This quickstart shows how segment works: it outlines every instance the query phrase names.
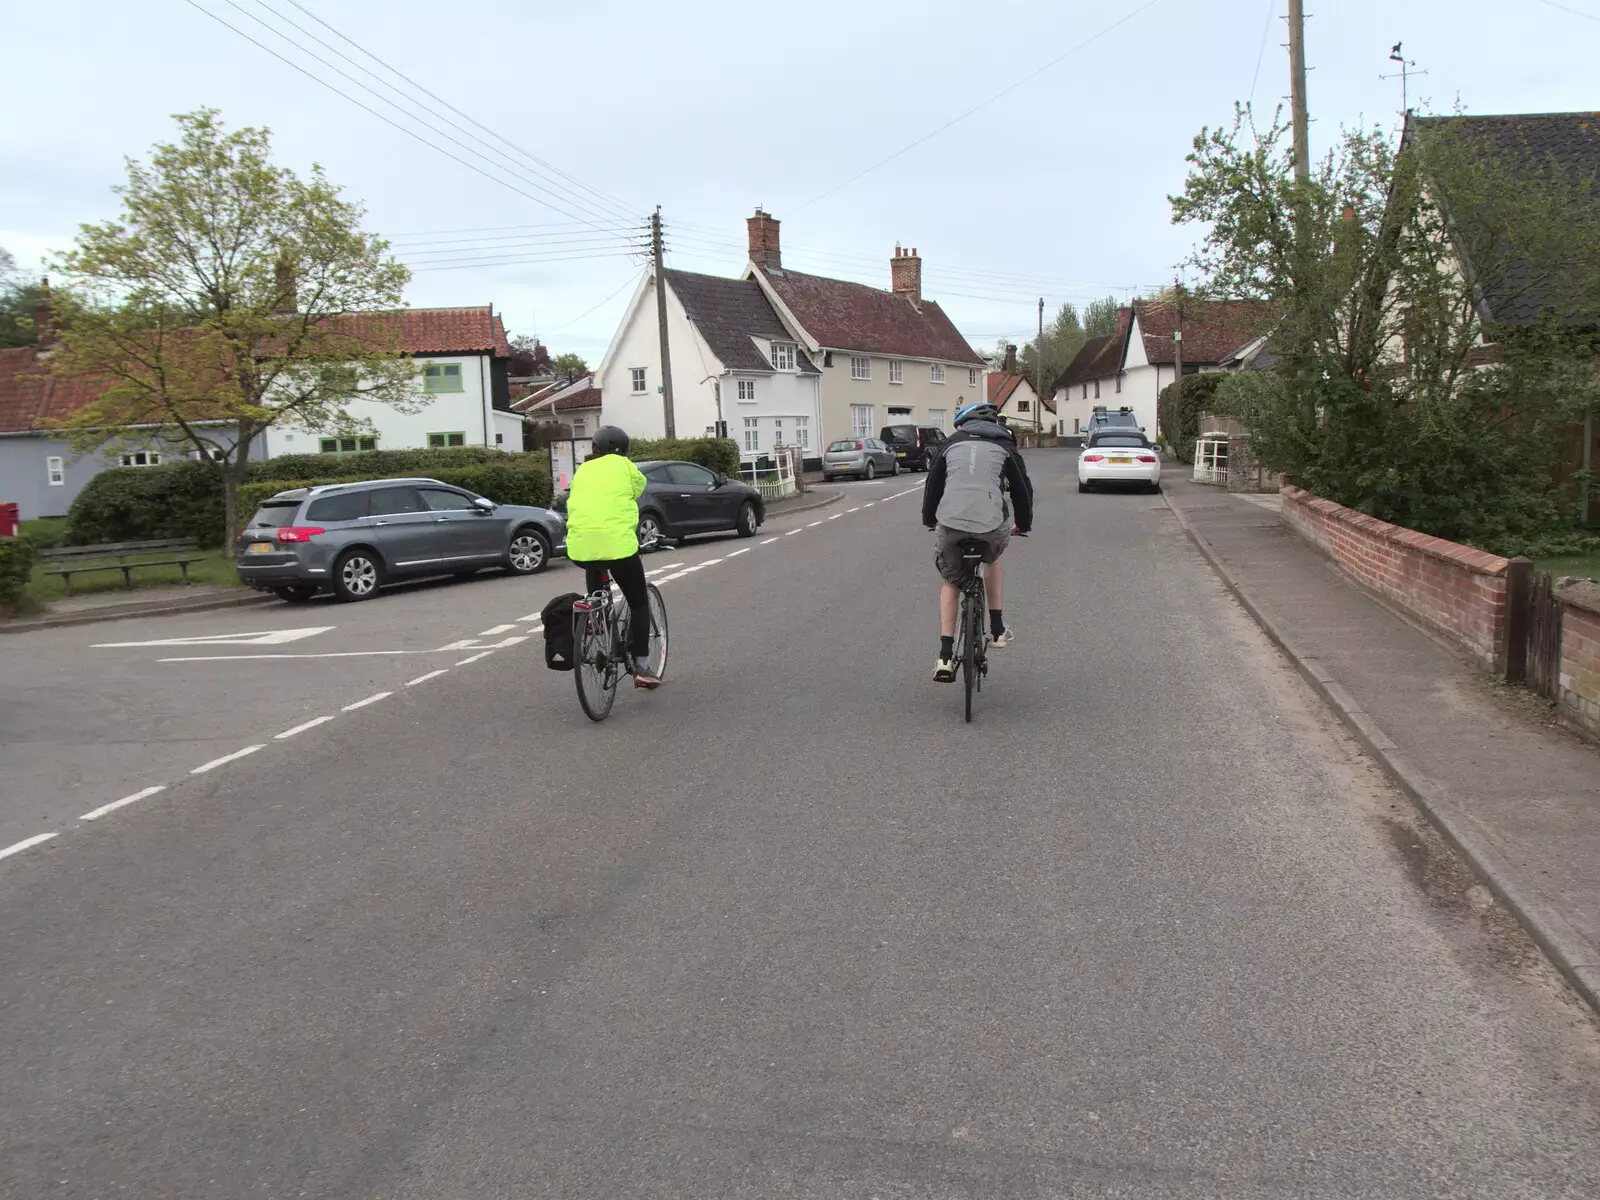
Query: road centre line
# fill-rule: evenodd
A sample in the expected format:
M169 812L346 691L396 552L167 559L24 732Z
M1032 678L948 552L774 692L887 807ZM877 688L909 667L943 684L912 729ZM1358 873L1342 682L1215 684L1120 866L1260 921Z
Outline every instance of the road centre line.
M377 702L393 694L391 691L383 691L372 695L349 705L344 706L341 711L346 712L352 712Z
M785 536L793 536L803 531L801 530L803 529L797 528L786 532Z
M194 775L205 773L254 753L264 748L265 744L253 745L211 761L191 770L189 774Z
M377 656L402 656L438 653L440 649L424 650L385 650L296 654L269 654L211 655L162 658L158 662L167 663L260 660L324 659ZM464 647L447 647L441 649L452 649Z
M442 675L448 673L449 668L443 668L425 674L407 682L404 686L409 687L418 685Z
M483 631L477 636L482 637L492 637L502 635L512 630L516 627L514 624L500 624Z
M58 836L54 831L33 836L15 844L0 850L0 859L6 858Z
M273 740L285 740L310 729L335 719L334 715L330 714L312 719L275 735Z
M494 650L490 649L481 652L459 661L454 665L458 666L464 666L478 661L494 653Z
M854 513L860 511L862 506L858 506L847 510L847 513Z
M771 544L779 540L777 536L767 539L759 544L763 546Z
M91 821L126 806L164 791L166 785L155 785L112 802L82 815L79 820Z
M813 522L806 526L806 528L813 528L818 526L824 523L820 520Z
M748 553L750 549L749 547L731 552L725 557L729 558L736 557Z
M826 518L831 521L832 520L838 519L846 514L836 513Z
M681 578L690 572L687 570L683 570L664 577L656 582L662 583L669 582Z
M871 507L875 505L877 501L871 501L873 502L868 502L861 507Z

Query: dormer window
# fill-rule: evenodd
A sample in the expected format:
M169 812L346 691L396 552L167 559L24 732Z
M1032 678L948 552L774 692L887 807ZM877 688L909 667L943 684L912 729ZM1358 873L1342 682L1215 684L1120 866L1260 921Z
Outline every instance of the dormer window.
M774 341L772 345L772 357L774 368L781 372L794 372L796 368L796 345L792 343Z

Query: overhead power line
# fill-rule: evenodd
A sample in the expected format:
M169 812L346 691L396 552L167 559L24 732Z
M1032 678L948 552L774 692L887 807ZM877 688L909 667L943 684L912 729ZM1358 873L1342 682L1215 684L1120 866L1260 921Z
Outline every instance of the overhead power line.
M576 324L600 309L613 300L631 285L636 282L637 274L633 274L605 298L568 322L549 331L551 334L561 332Z

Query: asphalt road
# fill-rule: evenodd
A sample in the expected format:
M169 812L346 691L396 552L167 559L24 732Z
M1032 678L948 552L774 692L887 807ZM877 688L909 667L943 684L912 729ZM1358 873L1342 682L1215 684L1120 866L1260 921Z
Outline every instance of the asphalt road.
M165 662L173 648L91 646L231 630L227 615L28 635L4 642L5 820L58 835L0 861L0 1196L17 1197L1090 1197L1591 1197L1600 1193L1600 1040L1595 1026L1518 933L1354 750L1223 593L1154 496L1075 494L1069 453L1034 454L1040 529L1010 553L1008 613L1022 640L997 658L973 726L961 724L959 689L932 684L934 580L911 478L861 486L843 504L661 558L673 643L666 688L624 696L601 727L581 716L569 676L544 671L536 638L477 655L566 581L486 581L290 613L231 632L335 625L269 652L419 650L406 656ZM104 707L52 733L47 665L55 661L62 695L103 682ZM133 785L166 789L86 823L72 807ZM50 737L72 789L50 791ZM192 767L258 743L264 748L195 776ZM146 766L112 766L112 743Z

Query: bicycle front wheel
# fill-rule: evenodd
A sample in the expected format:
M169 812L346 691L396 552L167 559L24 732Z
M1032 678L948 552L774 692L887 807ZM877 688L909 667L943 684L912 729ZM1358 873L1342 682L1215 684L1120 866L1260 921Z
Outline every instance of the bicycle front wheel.
M604 610L580 611L574 613L575 682L581 707L591 721L600 722L608 716L614 702L618 675L618 664L613 655L614 636Z
M968 724L972 721L973 696L978 683L978 655L982 637L981 626L982 616L978 604L970 594L964 594L961 607L962 661L962 670L964 686L965 719Z
M667 665L669 648L667 615L664 600L661 593L655 584L648 584L647 592L651 629L649 647L649 662L652 672L657 679L664 679Z

